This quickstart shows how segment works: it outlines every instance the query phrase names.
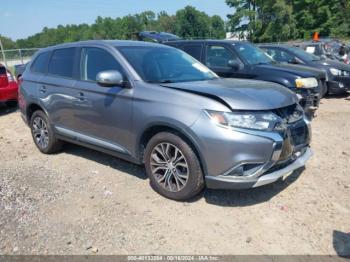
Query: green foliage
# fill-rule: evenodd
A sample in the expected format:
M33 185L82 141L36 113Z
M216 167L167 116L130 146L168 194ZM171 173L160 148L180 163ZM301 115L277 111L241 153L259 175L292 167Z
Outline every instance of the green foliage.
M67 42L71 42L92 39L133 39L136 33L142 31L160 31L173 33L185 38L200 38L204 37L221 38L225 38L225 26L224 22L220 16L215 16L211 17L204 13L199 11L193 7L188 6L183 9L177 11L176 15L170 15L165 12L160 12L158 15L151 11L147 11L137 14L114 18L107 17L103 18L99 16L92 25L85 24L75 25L68 25L64 26L60 25L56 28L49 28L45 27L41 32L27 38L18 40L14 44L20 48L37 47L44 47Z
M284 41L302 38L307 39L311 38L313 32L317 31L322 37L332 36L346 38L350 37L350 0L226 0L227 5L234 9L234 13L228 16L230 30L234 32L247 32L249 40L256 42L265 42Z
M15 49L16 47L16 43L9 38L5 37L1 35L0 34L0 39L2 43L4 49Z

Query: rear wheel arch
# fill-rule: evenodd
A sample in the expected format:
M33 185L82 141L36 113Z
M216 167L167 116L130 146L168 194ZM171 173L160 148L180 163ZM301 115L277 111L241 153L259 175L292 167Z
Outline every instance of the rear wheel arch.
M35 103L32 103L27 107L26 112L26 117L29 124L31 120L31 118L32 116L35 111L40 111L44 112L47 116L47 112L39 105Z

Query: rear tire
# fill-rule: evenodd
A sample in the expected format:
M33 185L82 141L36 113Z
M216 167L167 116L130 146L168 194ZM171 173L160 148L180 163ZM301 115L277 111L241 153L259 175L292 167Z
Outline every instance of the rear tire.
M175 200L187 200L198 194L204 188L204 182L203 175L199 160L191 147L181 138L173 133L165 132L161 132L152 137L148 143L145 150L145 164L146 172L150 180L152 188L161 195L167 198Z
M35 144L40 151L45 154L52 154L58 152L62 146L62 142L56 138L56 135L54 131L46 114L42 111L39 110L34 112L31 118L30 125L32 136Z

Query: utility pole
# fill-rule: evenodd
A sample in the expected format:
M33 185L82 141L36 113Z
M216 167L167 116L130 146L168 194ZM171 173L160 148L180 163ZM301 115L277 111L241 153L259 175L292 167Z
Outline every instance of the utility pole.
M0 47L3 58L3 60L5 64L6 68L7 66L6 58L5 54L1 39L0 40Z

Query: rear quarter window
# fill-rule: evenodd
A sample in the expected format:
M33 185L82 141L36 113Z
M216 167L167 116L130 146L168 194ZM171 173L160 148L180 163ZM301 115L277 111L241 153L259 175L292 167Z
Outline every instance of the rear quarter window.
M31 67L31 71L38 73L40 73L45 74L47 70L48 61L50 56L50 52L46 52L39 54L33 63Z
M198 45L193 44L191 45L186 45L182 48L183 50L184 51L199 61L201 60L202 46L203 45L197 44Z
M68 48L58 49L54 51L51 57L49 64L48 72L49 74L63 77L68 78L73 78L73 71L74 67L75 55L76 48L72 47L74 48Z

